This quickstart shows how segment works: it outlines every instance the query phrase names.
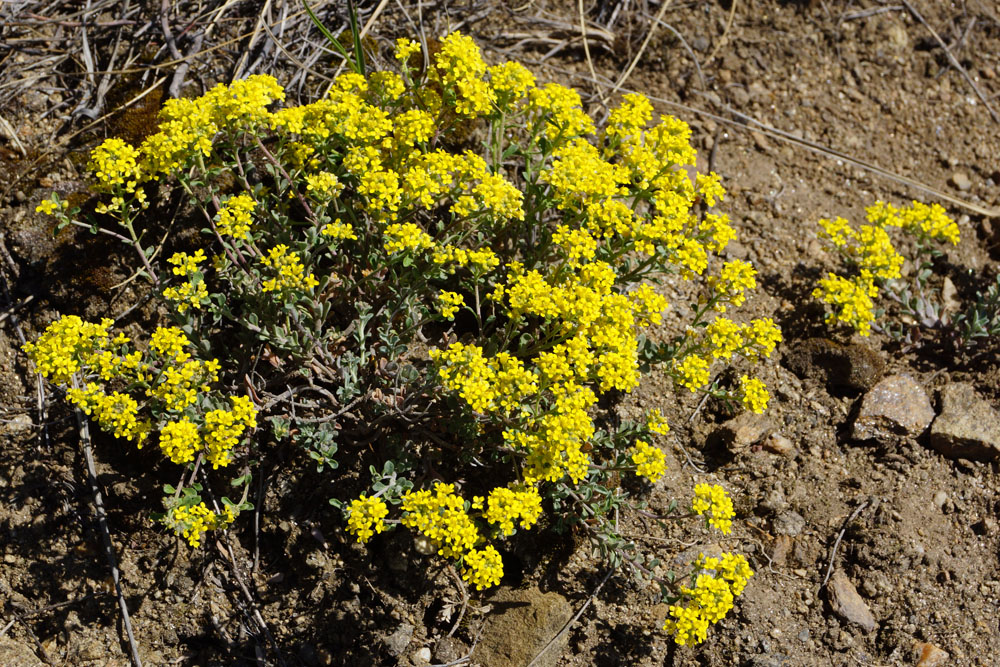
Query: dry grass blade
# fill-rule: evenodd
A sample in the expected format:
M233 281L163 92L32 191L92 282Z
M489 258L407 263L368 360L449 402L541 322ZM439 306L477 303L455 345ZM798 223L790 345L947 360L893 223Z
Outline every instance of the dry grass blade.
M661 22L667 9L671 4L673 0L663 0L661 6L640 47L627 68L620 76L613 88L609 96L613 96L622 86L632 73L648 46L655 31L656 26Z

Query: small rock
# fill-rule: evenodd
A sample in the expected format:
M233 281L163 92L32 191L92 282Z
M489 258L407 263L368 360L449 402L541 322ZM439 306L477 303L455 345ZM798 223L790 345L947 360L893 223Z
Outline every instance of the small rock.
M790 439L779 433L772 433L763 440L762 447L771 453L790 458L794 458L797 453L795 446Z
M844 620L860 627L867 633L873 632L876 627L876 622L869 608L848 578L839 570L834 573L826 587L829 602L834 612Z
M566 633L561 639L542 652L550 640L556 636L573 615L573 609L564 596L554 592L543 592L537 588L523 589L502 589L490 601L494 609L493 614L487 619L481 640L472 656L472 662L495 667L522 667L533 660L538 667L554 667L560 660L564 648L569 640L570 633Z
M385 639L386 650L393 656L397 657L402 654L410 642L415 629L414 625L407 623L402 623L394 632Z
M962 191L968 191L971 187L972 183L968 176L963 172L954 172L949 179L953 186Z
M468 654L468 647L459 640L453 637L444 636L435 645L433 657L437 662L446 664L459 661Z
M943 388L940 393L940 411L931 428L930 443L933 448L946 457L955 459L962 458L977 460L991 460L1000 456L1000 416L988 402L980 398L971 385L964 383L951 383Z
M808 628L801 630L801 632L797 634L797 639L802 642L807 642L810 638L810 632Z
M942 284L941 295L943 311L948 313L952 312L956 312L960 310L962 306L962 302L958 295L958 291L952 280L946 276Z
M986 517L974 525L973 529L977 534L992 537L996 535L1000 530L1000 526L994 518L990 517Z
M856 440L879 439L890 439L894 436L903 435L915 438L922 434L934 418L934 413L927 395L919 384L909 374L898 374L883 379L864 396L859 413L855 421L852 435Z
M430 648L426 647L422 647L413 654L412 658L412 662L417 665L426 664L430 662L432 655Z
M779 535L785 535L791 537L795 537L802 533L806 525L806 520L800 515L793 511L786 511L775 517L772 521L772 525L775 532Z
M751 136L755 144L758 149L764 152L770 151L771 147L763 133L756 131L751 131Z
M934 505L940 510L944 510L943 509L948 500L948 496L946 492L942 491L939 491L934 494L933 501Z
M18 414L0 423L0 435L7 435L11 436L29 432L33 427L33 423L29 414Z
M885 361L876 351L869 347L859 344L843 345L826 338L810 338L786 352L785 365L802 379L809 377L818 379L831 389L858 392L869 390L881 379L885 371Z
M915 667L936 667L944 664L950 658L950 654L932 644L924 642L915 642L913 649L913 657L915 661Z
M704 52L708 50L710 43L706 37L702 36L697 36L692 40L691 44L692 48L700 52Z
M781 567L785 565L788 555L791 551L793 544L793 538L787 535L778 535L774 541L771 556L771 564L776 567Z
M742 449L761 441L774 429L773 423L762 415L747 411L726 422L711 436L732 451Z

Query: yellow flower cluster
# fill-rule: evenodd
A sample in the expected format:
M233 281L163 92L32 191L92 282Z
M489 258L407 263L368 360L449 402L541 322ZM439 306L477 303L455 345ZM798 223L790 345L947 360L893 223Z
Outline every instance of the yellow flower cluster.
M212 465L213 469L226 466L232 461L232 451L239 443L244 433L257 427L256 415L257 411L250 398L234 396L230 398L232 406L230 410L215 409L204 414L204 423L202 434L207 461Z
M296 252L290 251L287 245L279 244L268 251L267 255L260 260L263 265L277 271L277 276L264 281L261 288L263 292L287 292L297 290L310 290L320 284L312 273L306 274L302 261Z
M228 527L236 519L236 514L231 506L226 505L222 513L217 514L208 509L203 502L191 505L179 505L170 509L163 520L165 525L174 530L176 534L186 539L192 548L198 548L201 544L202 537L207 531L220 529Z
M477 590L482 590L497 585L503 576L503 564L501 555L491 544L480 550L472 550L465 554L464 558L463 579L475 585Z
M220 235L231 237L235 241L247 240L252 226L252 215L256 207L256 202L249 194L240 194L229 198L218 213L217 229Z
M465 510L465 502L456 492L453 484L435 483L433 491L429 490L408 491L403 495L401 508L404 513L401 523L407 527L417 530L429 539L437 548L440 555L447 557L459 558L473 549L480 540L480 535L474 523Z
M708 515L708 524L713 525L723 533L728 535L731 531L732 520L735 516L731 498L721 486L701 483L695 486L695 495L692 502L692 511L699 515Z
M631 459L636 466L636 476L645 477L654 483L662 477L666 469L665 456L662 450L640 439L637 439L631 453Z
M657 408L652 410L647 417L647 427L652 433L660 435L666 435L670 430L669 426L665 418L662 414L660 409Z
M710 376L709 371L710 362L696 354L689 354L682 359L673 361L673 373L675 382L691 391L695 392L708 384Z
M438 296L438 305L439 311L444 318L449 320L453 320L455 315L464 303L464 297L454 292L446 291L442 291Z
M67 390L67 399L82 410L86 414L93 417L102 428L116 437L134 441L141 447L152 427L148 421L138 419L139 405L131 396L119 392L105 393L97 383L88 383L85 388L72 388Z
M879 283L900 277L904 258L895 250L886 228L898 227L917 238L919 245L931 241L944 241L957 244L960 236L958 226L947 215L942 206L935 204L930 206L914 201L910 207L901 208L879 201L865 209L868 223L855 230L844 218L822 219L818 223L821 228L820 237L830 242L856 269L856 275L848 278L832 273L820 280L812 296L832 307L826 318L826 322L840 322L846 324L865 336L869 335L874 318L874 299L879 296Z
M748 581L754 574L744 556L724 552L720 558L707 557L702 553L694 564L693 587L682 587L681 591L687 603L671 605L663 629L673 636L677 645L697 644L706 640L708 627L722 620L733 607L734 599L742 593Z
M185 416L174 422L167 423L161 430L159 444L163 453L175 464L185 464L194 460L195 454L201 447L201 441L198 427Z
M190 341L179 327L156 327L150 339L150 349L164 359L180 363L189 360L190 354L184 349L190 346Z
M166 261L174 266L172 273L178 276L187 277L199 270L198 266L205 261L206 257L203 249L199 249L193 254L182 252L175 253Z
M345 223L338 219L333 222L325 225L321 231L323 235L333 239L344 240L357 240L357 236L351 223Z
M439 379L446 388L456 392L476 412L501 412L507 414L524 399L538 392L538 376L533 372L525 369L521 361L507 353L501 353L487 360L478 346L455 343L445 350L429 350L429 357L439 365L438 373Z
M108 328L113 324L113 320L105 318L99 324L87 323L77 316L63 317L49 325L36 342L26 342L22 348L35 364L38 372L56 384L69 384L73 374L81 370L81 365L89 365L97 352L101 350L109 341Z
M45 199L40 202L34 212L40 212L46 215L53 215L58 210L66 209L69 205L67 201L57 201L54 199Z
M765 384L760 380L756 378L750 378L745 374L741 376L740 385L741 400L746 407L751 411L757 414L762 414L766 409L770 396Z
M433 238L413 223L395 223L388 225L384 233L385 240L384 245L386 251L391 254L407 251L418 251L433 248L435 244Z
M214 359L207 362L193 359L187 359L183 361L169 361L161 366L159 374L149 378L149 386L146 391L146 396L160 400L166 410L178 412L195 403L198 392L208 392L210 382L218 382L219 361Z
M336 175L327 171L322 171L316 174L310 174L306 176L307 191L313 193L318 198L324 200L333 199L340 195L344 188L344 186Z
M177 287L169 287L164 289L163 294L164 298L176 304L177 311L184 314L189 308L200 309L203 303L205 303L209 296L207 288L205 284L202 280L184 282Z
M516 521L524 529L530 529L537 521L541 513L541 498L535 485L516 484L511 487L497 487L490 492L488 499L488 505L484 515L488 523L497 525L503 535L508 536L514 533ZM473 500L472 507L482 509L484 502L482 498L478 497Z
M347 530L356 536L360 543L365 543L376 534L383 532L385 528L384 519L388 514L387 504L381 498L375 497L369 498L363 494L350 503Z

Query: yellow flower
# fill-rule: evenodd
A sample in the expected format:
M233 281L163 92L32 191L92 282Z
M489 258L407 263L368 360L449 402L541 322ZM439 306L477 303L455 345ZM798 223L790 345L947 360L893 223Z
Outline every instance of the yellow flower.
M454 292L443 291L438 296L438 305L441 315L446 319L453 320L460 306L464 305L464 297Z
M770 397L765 384L760 380L756 378L750 378L745 374L741 376L740 385L741 400L746 407L751 411L758 414L763 413L766 409Z
M306 274L304 265L296 252L292 251L285 244L279 244L268 251L267 255L260 260L263 265L277 271L277 276L264 281L262 285L262 292L286 292L294 290L310 290L320 284L312 273Z
M731 531L732 520L735 515L732 502L725 490L721 486L702 483L695 486L695 494L692 504L692 511L699 515L708 514L708 523L715 526L724 534L728 535Z
M373 535L384 532L385 526L383 519L389 514L386 503L379 497L368 498L364 493L358 498L352 501L350 505L347 530L356 536L359 543L366 543Z
M236 240L244 240L248 238L252 223L251 215L257 206L255 201L249 194L241 194L229 198L218 214L218 220L217 227L219 234L229 236Z
M655 483L664 473L666 468L665 457L663 451L638 438L632 450L631 459L636 465L636 475L646 478Z
M709 378L709 362L699 356L694 354L690 354L680 361L674 361L673 366L675 383L687 388L689 391L694 392L708 384Z

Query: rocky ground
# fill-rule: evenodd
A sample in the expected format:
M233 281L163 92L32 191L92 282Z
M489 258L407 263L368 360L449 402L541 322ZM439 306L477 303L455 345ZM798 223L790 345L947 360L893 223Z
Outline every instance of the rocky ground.
M936 264L936 286L948 278L952 315L996 276L1000 195L1000 128L989 108L1000 108L1000 17L992 3L980 0L957 2L685 2L668 7L642 2L586 4L593 75L579 37L577 5L543 0L517 7L494 3L446 8L388 8L372 25L377 45L411 31L410 18L435 34L457 25L480 41L489 59L518 58L544 78L576 84L599 117L601 100L638 52L651 26L656 30L621 90L640 90L692 125L702 167L717 170L730 193L724 205L741 235L729 253L756 264L763 286L748 308L780 322L786 340L764 378L774 391L765 417L730 417L674 394L657 374L616 408L623 415L659 406L673 424L667 474L651 495L653 508L689 495L695 482L718 481L732 491L740 522L722 543L704 532L694 544L622 516L625 532L670 562L722 547L747 553L757 573L732 614L697 648L677 648L658 630L666 611L654 593L600 566L581 537L537 533L515 544L502 587L464 603L447 568L417 553L412 538L400 530L362 548L351 543L326 501L336 492L329 477L312 473L300 453L285 452L264 472L268 487L258 531L246 524L231 533L231 554L211 548L192 553L147 521L159 491L150 457L98 440L98 468L140 652L146 664L424 665L429 664L534 665L996 665L1000 584L997 457L1000 453L1000 370L994 341L957 351L941 330L901 343L882 333L850 339L830 332L810 294L817 276L835 267L816 239L816 219L838 215L857 221L871 202L940 201L959 224L963 240ZM120 311L131 295L113 287L126 274L115 249L84 234L53 237L33 208L51 189L71 191L81 176L79 153L108 130L70 112L80 101L73 89L50 90L39 83L5 100L0 146L0 326L0 665L119 665L128 663L72 415L28 373L18 336L35 333L58 312L97 317ZM41 84L85 64L66 59L47 77L42 44L8 41L2 66L42 71ZM231 48L206 54L195 66L194 86L219 80L239 54ZM238 2L241 18L258 15L262 6ZM22 33L0 23L0 42Z

